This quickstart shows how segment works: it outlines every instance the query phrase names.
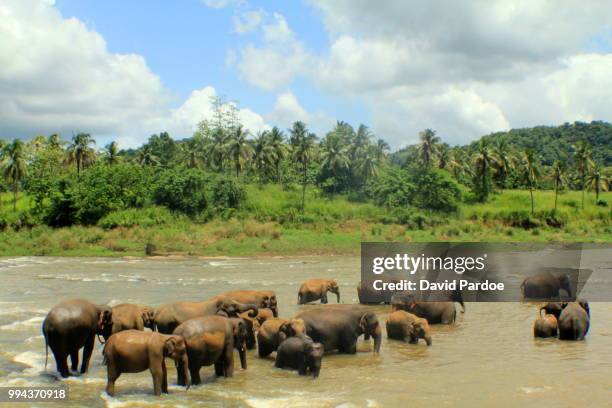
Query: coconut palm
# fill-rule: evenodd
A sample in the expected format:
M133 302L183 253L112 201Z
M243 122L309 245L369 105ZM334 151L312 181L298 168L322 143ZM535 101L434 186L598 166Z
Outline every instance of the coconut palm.
M367 183L369 178L377 176L379 172L379 162L377 158L377 151L375 146L369 146L365 151L360 160L357 167L359 172L359 174L363 181L363 184Z
M253 165L258 172L261 181L262 176L270 173L272 168L274 168L276 159L276 153L274 147L270 142L270 136L269 132L265 131L257 135L253 142Z
M212 134L211 140L208 144L206 151L208 157L211 163L217 171L221 171L223 168L223 164L225 160L226 154L226 147L227 137L225 132L220 128L215 128Z
M582 207L584 210L584 194L586 186L586 182L587 176L591 167L593 163L592 158L591 146L585 140L581 140L574 146L575 152L574 160L575 166L579 176L581 184L582 196Z
M609 182L605 176L602 172L600 165L596 164L592 169L586 179L586 184L589 189L594 191L596 195L596 202L600 201L599 200L599 195L601 191L607 191L609 187Z
M486 139L481 139L478 144L477 149L473 157L475 169L474 175L475 179L475 184L477 188L480 199L483 203L487 200L488 196L492 189L491 182L491 170L495 163L496 159L492 152L489 143Z
M239 124L233 131L228 139L226 149L229 159L233 162L236 174L238 178L245 164L250 158L253 151L252 147L247 138L249 133Z
M492 153L495 157L494 166L495 176L499 183L502 188L506 186L506 180L508 176L514 168L514 159L510 150L510 147L504 139L499 139L492 148Z
M378 139L376 143L376 157L379 163L383 163L382 162L385 158L387 154L390 150L390 146L389 145L386 141L382 139Z
M7 183L12 184L14 196L13 205L13 210L16 210L16 205L18 198L19 185L27 173L26 155L23 142L16 138L13 142L4 147L5 163L3 167L3 176Z
M80 172L86 167L94 163L96 158L94 149L89 146L95 144L94 139L88 134L84 133L80 133L72 137L72 141L67 150L66 163L70 164L75 163L77 168L77 173L80 177Z
M156 166L160 164L159 158L154 154L152 149L149 144L144 144L138 152L136 160L139 165L143 167L148 166Z
M565 184L566 180L567 167L564 161L556 160L553 165L552 172L553 170L553 178L555 186L555 192L554 211L556 212L557 208L557 204L559 189Z
M449 167L450 161L452 160L450 148L445 144L443 144L439 146L438 153L438 168L441 169L448 169Z
M309 133L305 124L298 120L289 131L290 133L290 142L292 150L292 159L301 166L302 178L302 193L301 212L303 213L305 209L305 197L307 181L307 172L308 166L312 159L313 159L316 137L313 133Z
M57 134L51 134L48 139L47 142L49 146L53 149L61 149L65 143L65 142L61 140L60 136Z
M106 145L104 153L105 153L105 158L104 158L107 164L112 165L117 164L119 161L119 153L118 144L116 141L112 141L112 142Z
M439 151L440 138L435 135L437 133L433 130L429 129L425 129L419 133L420 141L421 141L417 149L418 156L420 160L424 167L429 168L432 164L437 156Z
M197 168L201 166L203 162L202 154L204 147L204 139L200 133L196 133L192 138L187 140L182 144L181 148L182 158L182 162L190 168Z
M339 175L341 171L349 168L349 163L348 150L339 135L334 133L329 133L324 139L321 144L322 151L321 162L322 169L326 170L334 176L335 180L333 187L333 194L335 194L338 182Z
M537 185L538 180L540 176L540 172L539 163L536 155L534 151L528 148L523 154L523 162L525 174L525 180L529 187L531 202L531 210L532 216L534 213L534 203L533 190Z
M275 125L269 133L268 144L272 149L274 153L274 164L277 180L279 183L281 179L280 169L280 165L282 161L285 157L287 152L287 148L284 142L284 132L277 127Z

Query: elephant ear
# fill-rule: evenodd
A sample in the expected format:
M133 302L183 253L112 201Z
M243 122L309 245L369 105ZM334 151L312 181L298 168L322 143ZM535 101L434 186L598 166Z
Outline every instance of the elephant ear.
M104 332L104 330L111 326L112 326L112 310L109 308L105 308L100 311L98 319L97 328L98 332L100 333Z
M164 356L171 356L174 352L176 348L176 340L174 337L170 337L165 341L164 346Z

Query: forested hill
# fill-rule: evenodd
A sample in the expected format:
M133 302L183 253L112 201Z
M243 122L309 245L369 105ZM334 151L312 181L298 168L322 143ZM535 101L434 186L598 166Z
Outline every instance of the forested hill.
M484 136L468 145L462 148L474 149L481 139L486 139L493 144L503 141L512 147L519 150L532 149L539 155L544 165L550 165L557 159L568 160L574 152L573 146L580 140L586 140L591 145L593 158L597 162L607 167L612 165L612 124L601 121L594 121L590 123L581 122L567 123L560 126L539 126L530 128L514 129L503 132L497 132ZM410 146L393 154L393 161L397 163L403 163L415 146Z

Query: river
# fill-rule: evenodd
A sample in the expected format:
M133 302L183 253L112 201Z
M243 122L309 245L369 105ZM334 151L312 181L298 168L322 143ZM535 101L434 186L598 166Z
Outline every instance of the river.
M272 358L259 359L255 350L249 352L248 371L237 368L233 378L214 379L211 367L203 367L202 372L205 383L187 391L175 385L176 375L172 362L168 360L170 393L159 398L152 396L152 384L149 372L122 375L116 385L116 398L105 395L106 372L101 359L101 345L97 343L88 374L63 380L56 379L54 357L49 356L48 373L44 372L45 353L41 325L47 311L62 299L82 297L98 303L134 302L154 306L178 300L203 300L223 291L246 288L263 288L276 290L281 317L289 317L310 306L296 306L297 289L304 279L317 277L338 279L343 303L357 303L356 286L360 277L358 257L317 257L201 260L20 257L0 259L0 386L69 385L70 401L60 405L74 407L159 407L163 406L252 407L468 407L528 407L561 406L596 407L610 406L612 399L612 303L591 302L591 329L585 342L564 342L554 339L533 339L532 324L538 313L537 305L525 303L468 303L466 314L459 314L456 324L449 326L433 325L433 345L410 345L384 338L380 356L371 354L372 343L360 340L357 355L328 355L324 358L320 378L300 377L297 373L274 368ZM389 306L373 306L383 326ZM333 294L329 302L336 303Z

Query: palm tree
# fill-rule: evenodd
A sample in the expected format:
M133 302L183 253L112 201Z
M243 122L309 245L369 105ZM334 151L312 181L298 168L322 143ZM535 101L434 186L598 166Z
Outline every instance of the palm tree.
M277 181L280 182L281 178L280 169L280 165L282 161L285 157L287 152L287 148L284 142L284 135L282 131L277 127L275 125L269 133L269 137L268 144L274 152L274 165L276 172Z
M19 185L27 173L26 155L25 154L23 141L16 139L4 148L6 159L3 171L3 175L8 184L12 184L14 196L13 205L13 210L15 211L18 197Z
M443 144L439 146L438 153L438 168L441 169L447 169L449 166L452 159L450 149L447 144Z
M61 140L60 136L57 134L51 134L49 137L47 142L49 146L53 149L61 149L65 143L65 142Z
M220 128L216 128L213 132L212 137L209 143L206 151L207 155L210 159L210 161L215 167L217 171L221 171L223 168L223 163L225 159L226 155L226 144L227 138L225 132Z
M140 149L137 156L136 160L139 165L143 167L148 166L155 166L159 165L160 161L158 157L154 154L150 145L145 143Z
M267 130L263 132L259 133L253 142L253 161L254 167L258 170L260 181L261 181L263 175L269 174L271 169L275 166L276 156L276 152L274 147L270 142L270 134Z
M596 195L596 202L600 201L599 200L599 195L601 191L608 191L609 183L606 177L602 173L600 165L595 165L592 170L587 177L586 182L589 189L595 191Z
M557 208L557 204L559 188L566 182L566 175L567 169L566 165L564 161L556 160L553 165L553 176L555 187L555 192L554 211L556 212Z
M591 146L585 140L581 140L574 146L575 152L575 157L574 157L576 169L579 175L581 183L582 197L582 207L584 210L584 195L586 184L586 179L590 169L593 163L591 157Z
M418 155L422 164L427 168L429 168L438 154L439 148L440 138L435 135L435 131L430 129L426 129L420 132L419 135L421 142L417 149Z
M119 153L118 144L116 141L112 141L112 142L106 145L105 148L105 160L109 165L113 165L118 163L119 161L118 151Z
M481 139L477 146L477 150L473 158L475 167L475 184L479 193L480 199L483 203L486 201L491 190L490 181L490 177L491 169L495 163L496 159L492 153L489 143L486 139Z
M246 161L252 156L252 147L247 139L248 131L245 131L242 125L238 125L233 131L227 143L226 149L228 156L233 162L236 173L236 177L239 177L240 172L244 166Z
M309 133L304 123L298 120L289 131L291 135L290 137L290 141L292 148L292 157L295 162L300 164L302 176L302 195L301 212L303 213L305 209L305 196L307 180L307 172L308 166L313 157L314 146L317 137L313 133Z
M534 215L534 206L533 189L536 187L540 174L539 164L536 155L534 151L528 148L523 154L523 158L525 169L525 179L529 187L531 202L531 214Z
M510 151L510 147L504 139L499 139L492 149L492 153L495 158L494 166L496 175L496 178L499 182L501 188L506 187L506 180L508 176L514 167L514 160L512 155Z
M370 146L364 153L358 164L358 169L364 185L366 184L369 178L377 176L379 172L379 162L377 158L377 150L375 146Z
M196 133L192 138L187 140L183 143L181 147L182 153L182 161L190 168L197 168L201 166L202 162L202 153L204 144L204 140L200 133Z
M333 194L335 194L338 182L338 176L341 171L349 168L349 162L348 151L340 136L334 133L329 133L321 143L322 151L322 160L321 164L322 168L326 170L333 175L335 180L333 186Z
M378 139L376 143L376 157L379 163L383 163L382 162L385 158L387 154L390 150L390 146L389 145L386 141L382 139Z
M95 162L95 151L89 146L95 143L94 139L88 134L84 133L80 133L72 137L72 143L68 146L67 153L66 162L70 164L75 163L77 167L77 173L80 177L81 170Z

